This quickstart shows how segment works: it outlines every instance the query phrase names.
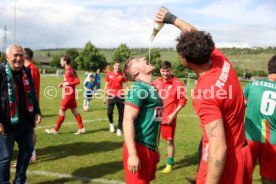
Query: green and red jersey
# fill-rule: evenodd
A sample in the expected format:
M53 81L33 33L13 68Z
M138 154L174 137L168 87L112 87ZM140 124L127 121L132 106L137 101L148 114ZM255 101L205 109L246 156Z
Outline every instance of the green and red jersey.
M141 81L137 79L133 85L128 94L126 102L124 103L138 109L139 113L134 122L135 134L135 141L143 145L152 150L156 151L158 150L158 146L160 131L160 125L162 118L162 102L158 96L157 91L152 85Z
M257 80L248 84L244 90L244 95L247 100L246 113L245 121L246 137L248 140L252 140L256 142L265 143L267 142L272 144L276 144L276 110L275 112L276 104L276 82L268 79L263 79L261 80Z

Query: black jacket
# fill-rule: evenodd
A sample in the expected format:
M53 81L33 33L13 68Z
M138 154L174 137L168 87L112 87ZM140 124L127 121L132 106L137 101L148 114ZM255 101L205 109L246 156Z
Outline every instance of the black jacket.
M9 105L7 84L7 75L5 71L5 66L6 62L4 62L0 64L0 95L1 99L0 102L1 106L0 111L0 123L2 123L4 127L5 133L8 133L11 129L12 127L10 119ZM41 114L37 98L35 92L33 81L31 76L31 72L30 69L23 67L23 69L25 72L30 83L31 92L33 99L34 112L28 112L28 117L33 121L29 122L31 126L35 127L35 114Z

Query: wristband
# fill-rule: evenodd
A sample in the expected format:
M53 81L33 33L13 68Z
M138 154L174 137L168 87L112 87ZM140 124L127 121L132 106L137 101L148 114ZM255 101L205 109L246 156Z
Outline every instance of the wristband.
M169 12L167 12L164 18L163 22L166 23L170 24L174 24L175 21L177 17Z

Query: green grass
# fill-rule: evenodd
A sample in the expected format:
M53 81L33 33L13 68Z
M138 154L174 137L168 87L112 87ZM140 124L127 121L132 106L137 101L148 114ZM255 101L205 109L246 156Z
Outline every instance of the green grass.
M57 87L57 97L50 100L45 98L44 91L47 87L51 86L56 87L58 83L63 81L63 77L41 77L41 106L43 117L42 123L36 128L37 140L36 148L39 159L29 165L28 183L33 184L61 184L68 183L72 184L93 183L103 183L97 179L95 182L88 181L89 178L124 181L124 177L122 159L122 150L123 138L110 133L106 113L106 105L99 99L94 99L91 103L91 112L82 112L81 109L83 99L82 95L79 95L78 106L82 116L87 133L83 135L76 135L72 134L78 129L75 119L70 111L67 111L66 118L62 126L58 135L49 135L44 132L45 128L53 127L57 118L61 97L61 90ZM176 146L175 165L173 171L169 174L165 175L160 173L161 169L166 165L166 145L164 140L160 139L160 147L161 159L156 174L157 178L151 183L160 184L175 184L186 183L184 177L192 174L196 171L198 162L197 151L198 144L201 137L201 132L198 119L195 115L191 103L190 98L186 106L179 114L175 138ZM260 178L256 169L254 176L254 183L260 183ZM82 82L84 77L84 72L77 72ZM63 174L63 177L59 176L49 176L48 173L52 173ZM117 119L117 110L115 109L114 117ZM83 83L76 88L83 89ZM68 178L69 175L75 176L76 179ZM191 82L189 89L193 87L194 82ZM13 170L12 175L15 175Z

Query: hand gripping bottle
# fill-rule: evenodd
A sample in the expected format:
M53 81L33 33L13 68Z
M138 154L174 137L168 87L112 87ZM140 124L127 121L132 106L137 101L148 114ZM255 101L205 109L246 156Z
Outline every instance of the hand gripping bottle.
M150 41L153 41L158 32L163 28L164 24L165 23L159 23L155 22L154 25L154 26L151 37L150 36ZM160 10L163 10L165 12L169 12L169 10L167 8L163 7L161 7Z

